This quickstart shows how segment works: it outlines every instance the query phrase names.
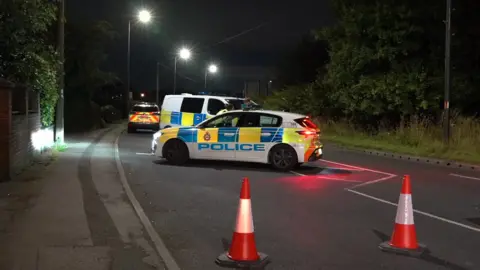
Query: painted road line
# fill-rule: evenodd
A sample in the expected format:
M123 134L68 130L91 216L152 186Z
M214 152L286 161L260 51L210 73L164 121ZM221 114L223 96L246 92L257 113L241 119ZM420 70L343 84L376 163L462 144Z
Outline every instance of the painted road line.
M137 152L136 155L152 156L155 154L152 153L141 153Z
M346 182L361 183L362 181L355 180L341 179L328 177L324 175L307 175L299 173L294 171L289 171L292 173L299 176L303 176L314 177L316 176L317 179L329 180L333 181Z
M375 180L369 181L356 185L352 187L351 188L351 189L355 189L356 188L373 184L385 181L393 178L397 176L395 175L391 175Z
M480 178L475 177L467 176L456 174L451 173L450 175L453 176L457 177L462 178L473 180L480 181Z
M417 210L414 209L413 212L425 216L444 222L449 224L458 226L472 231L479 232L480 232L480 228L471 226L451 220L441 217L425 212ZM383 203L394 206L398 206L398 204L376 197L367 194L354 190L346 188L345 190L352 193Z
M338 162L331 161L323 159L319 160L322 161L333 164L344 166L358 170L364 171L368 171L380 174L382 174L390 176L397 176L395 175L390 173L374 170L351 165Z
M121 162L118 144L120 135L118 136L115 142L115 158L118 172L120 176L120 180L127 195L130 201L133 206L135 211L152 241L159 255L163 260L168 270L180 270L180 268L175 260L169 251L161 238L155 230L140 204L136 198L128 183L123 166Z

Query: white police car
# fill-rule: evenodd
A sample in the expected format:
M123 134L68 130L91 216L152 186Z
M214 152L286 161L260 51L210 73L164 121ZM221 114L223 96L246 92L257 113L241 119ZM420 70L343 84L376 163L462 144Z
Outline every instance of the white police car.
M180 165L191 159L220 160L254 162L270 164L277 170L287 171L303 163L321 159L323 154L319 128L305 115L277 111L257 110L235 110L216 116L197 125L189 127L179 127L163 129L154 134L152 144L152 151L157 157L164 158L170 163Z

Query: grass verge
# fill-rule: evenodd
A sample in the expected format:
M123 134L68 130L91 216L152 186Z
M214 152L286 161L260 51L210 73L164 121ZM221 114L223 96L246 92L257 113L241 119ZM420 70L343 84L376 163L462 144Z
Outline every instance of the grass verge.
M323 140L348 147L368 149L405 154L423 157L427 157L480 165L480 122L472 118L458 118L452 122L450 145L446 146L443 142L442 133L442 129L440 125L433 125L423 121L414 121L410 126L393 130L384 130L375 135L371 135L365 132L357 130L345 122L332 122L320 124L322 131L322 136Z

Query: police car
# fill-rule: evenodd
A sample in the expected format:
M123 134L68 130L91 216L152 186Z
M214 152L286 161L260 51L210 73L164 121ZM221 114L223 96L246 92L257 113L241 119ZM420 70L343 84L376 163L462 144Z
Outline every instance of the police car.
M307 116L293 113L262 110L234 110L214 117L194 126L188 127L175 127L163 129L154 134L151 147L154 155L160 158L164 158L171 164L182 165L190 159L219 160L254 162L270 164L277 170L287 171L303 163L321 159L323 154L323 147L320 141L320 130Z
M156 104L143 102L134 105L131 110L129 114L128 133L132 133L137 131L137 129L148 129L157 131L161 127L159 126L160 118L160 112L159 108Z

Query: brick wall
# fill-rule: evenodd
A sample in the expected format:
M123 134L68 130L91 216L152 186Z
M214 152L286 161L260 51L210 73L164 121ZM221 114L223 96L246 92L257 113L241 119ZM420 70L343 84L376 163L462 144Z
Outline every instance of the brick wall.
M10 160L10 171L11 175L16 174L23 170L26 166L30 165L34 159L43 153L47 149L52 146L54 137L52 128L42 129L39 106L39 95L22 87L15 87L12 91L11 108L12 106L10 136L9 140Z
M43 149L36 147L35 137L37 133L41 132L40 113L28 113L30 114L16 115L12 115L10 143L10 161L11 171L14 175L19 172L33 161L36 155L40 154ZM52 135L52 141L53 139L53 133Z
M27 166L31 164L34 159L50 148L53 144L54 139L53 128L49 128L45 129L41 127L39 99L39 95L29 90L24 87L16 86L0 78L0 181L8 180L15 174L21 171Z
M8 82L4 80L0 79L0 181L8 180L10 177L10 150L9 146L11 122L11 89L12 85Z

